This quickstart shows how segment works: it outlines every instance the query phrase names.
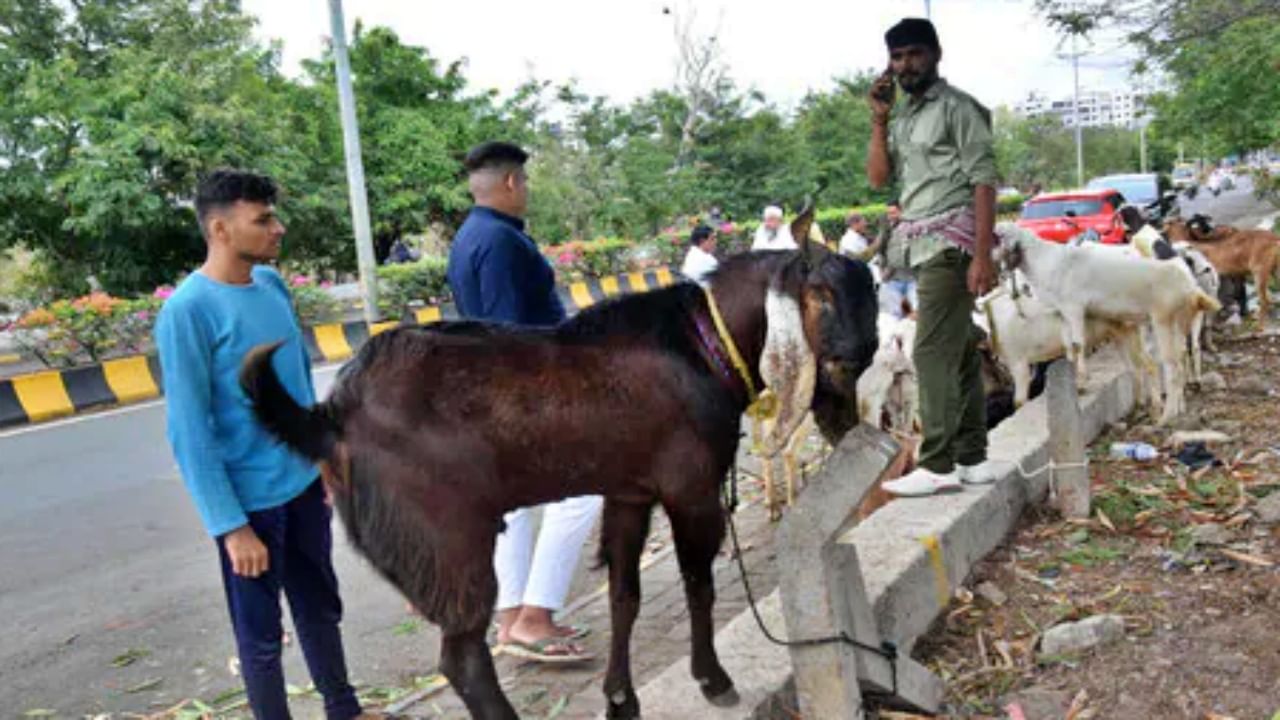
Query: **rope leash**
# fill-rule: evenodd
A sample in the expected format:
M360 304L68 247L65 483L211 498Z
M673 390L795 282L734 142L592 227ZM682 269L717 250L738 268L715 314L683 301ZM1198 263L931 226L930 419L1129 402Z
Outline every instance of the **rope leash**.
M1033 471L1027 471L1023 465L1023 461L1019 460L1017 464L1017 468L1023 479L1028 480L1039 475L1047 470L1050 472L1049 483L1050 499L1056 498L1057 494L1056 489L1056 480L1054 471L1058 469L1063 469L1088 468L1089 464L1089 460L1087 455L1084 460L1080 462L1064 463L1057 463L1051 459L1040 467Z
M898 682L896 661L898 657L896 644L885 640L879 647L860 642L842 631L838 635L800 640L781 640L771 633L765 624L759 612L754 594L749 582L733 516L738 504L737 481L737 466L736 456L730 470L730 479L724 488L723 497L734 555L749 607L760 631L773 644L784 647L810 647L841 643L878 655L889 663L891 677L892 695L898 696Z

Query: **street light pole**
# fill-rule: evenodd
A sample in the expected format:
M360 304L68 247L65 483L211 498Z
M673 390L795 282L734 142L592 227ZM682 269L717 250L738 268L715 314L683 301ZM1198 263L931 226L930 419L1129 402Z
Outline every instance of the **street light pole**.
M931 19L931 0L924 0L925 14L926 18Z
M1079 68L1078 33L1072 33L1072 53L1074 81L1073 109L1075 130L1075 138L1077 161L1077 187L1084 187L1083 140L1079 104L1080 99Z
M348 53L345 37L342 0L329 0L332 34L332 46L334 57L352 217L352 222L356 243L359 278L365 321L370 322L378 321L376 262L372 242L364 173Z
M1147 127L1146 121L1140 121L1139 129L1140 151L1140 172L1144 173L1148 172L1146 131Z

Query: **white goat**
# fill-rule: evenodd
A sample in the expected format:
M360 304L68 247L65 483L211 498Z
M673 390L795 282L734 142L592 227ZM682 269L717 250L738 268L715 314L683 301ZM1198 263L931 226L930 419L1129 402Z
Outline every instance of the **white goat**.
M1198 287L1209 296L1217 298L1221 287L1221 279L1216 269L1204 254L1187 243L1175 243L1174 248L1189 269ZM1201 344L1211 351L1216 351L1212 341L1210 327L1213 313L1201 312L1193 321L1191 331L1194 380L1199 382L1202 376Z
M1087 344L1086 315L1107 319L1134 322L1150 320L1156 339L1167 391L1160 422L1165 424L1184 411L1185 373L1181 338L1185 337L1197 312L1219 310L1219 301L1201 291L1185 268L1178 264L1140 258L1124 257L1111 252L1098 252L1095 248L1069 247L1041 240L1031 232L1003 222L999 229L1003 244L999 253L1006 267L1022 269L1039 298L1061 314L1066 324L1068 357L1076 364L1078 377L1083 381L1087 374L1085 351Z
M1033 365L1068 355L1069 339L1067 326L1060 314L1023 287L1016 298L1007 288L1001 287L978 300L975 322L986 331L993 351L1014 378L1014 407L1021 407L1028 399ZM1085 317L1086 349L1094 349L1108 342L1115 342L1124 351L1123 356L1137 383L1139 396L1146 395L1153 414L1158 410L1160 399L1159 380L1156 367L1142 345L1138 326L1133 323L1092 317Z
M897 319L882 313L878 320L880 343L871 365L857 380L857 391L859 416L862 422L887 431L904 434L912 433L918 424L918 393L915 368L912 356L917 323L911 318Z
M1146 223L1132 238L1132 247L1144 257L1163 260L1180 260L1199 288L1211 297L1217 298L1220 287L1220 280L1217 271L1204 254L1186 242L1170 243L1158 230ZM1212 314L1202 311L1193 318L1190 328L1190 350L1193 362L1193 379L1198 382L1202 376L1202 345L1213 349L1208 327Z

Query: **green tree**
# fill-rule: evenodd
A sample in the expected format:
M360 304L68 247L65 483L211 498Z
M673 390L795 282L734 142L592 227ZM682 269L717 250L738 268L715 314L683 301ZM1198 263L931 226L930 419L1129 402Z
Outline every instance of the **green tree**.
M235 2L168 0L82 0L64 10L52 3L21 0L0 5L0 24L6 35L0 66L6 86L17 87L0 125L0 145L6 148L7 171L0 183L0 207L6 219L0 227L0 246L27 245L49 258L66 293L82 290L85 276L93 273L110 291L123 292L170 280L176 270L196 262L203 250L189 203L198 174L219 164L249 167L290 177L289 168L305 165L289 115L274 111L281 88L275 52L254 45L249 34L252 24Z
M351 44L350 53L371 219L379 256L383 258L394 240L438 220L455 225L471 203L461 173L461 159L469 148L484 140L506 138L515 135L494 104L492 93L469 94L461 60L444 65L424 48L403 43L394 31L381 27L365 29L357 23ZM318 97L314 111L327 112L335 121L328 125L326 137L334 153L335 168L341 169L341 141L332 57L327 54L305 64L311 91Z
M1037 0L1037 5L1057 27L1069 32L1073 18L1085 17L1096 27L1120 31L1143 52L1135 67L1136 73L1159 72L1168 89L1154 95L1155 127L1162 137L1188 142L1194 153L1215 156L1257 149L1280 142L1280 85L1274 81L1280 66L1280 0Z

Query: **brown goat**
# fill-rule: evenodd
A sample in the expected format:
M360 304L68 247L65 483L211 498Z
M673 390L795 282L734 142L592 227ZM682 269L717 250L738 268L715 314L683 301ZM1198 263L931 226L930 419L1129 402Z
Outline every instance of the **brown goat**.
M867 266L805 245L801 251L752 253L730 259L711 277L709 294L690 282L602 303L549 330L528 330L469 322L396 329L372 338L341 372L330 398L313 408L300 408L280 385L270 364L272 346L257 348L245 359L241 382L261 422L292 449L319 463L353 544L426 618L442 627L441 669L474 718L516 718L500 688L484 636L497 598L492 553L506 511L586 494L605 495L600 555L608 567L613 637L604 687L610 718L637 718L641 712L630 674L630 634L640 606L639 564L654 504L661 504L670 519L691 618L692 672L707 700L721 706L737 702L736 693L712 646L713 562L724 536L725 516L720 489L738 449L740 421L753 387L768 387L778 401L777 431L764 445L776 452L810 408L827 438L835 443L856 421L855 379L869 363L876 346L876 302ZM729 342L712 325L710 297L723 312ZM736 373L728 347L739 349L751 381Z
M1264 325L1270 323L1270 298L1269 283L1277 274L1280 257L1280 236L1268 231L1236 229L1228 226L1209 227L1202 217L1196 217L1192 221L1170 220L1165 223L1165 233L1173 242L1186 242L1203 254L1222 277L1252 277L1258 294L1260 323Z

